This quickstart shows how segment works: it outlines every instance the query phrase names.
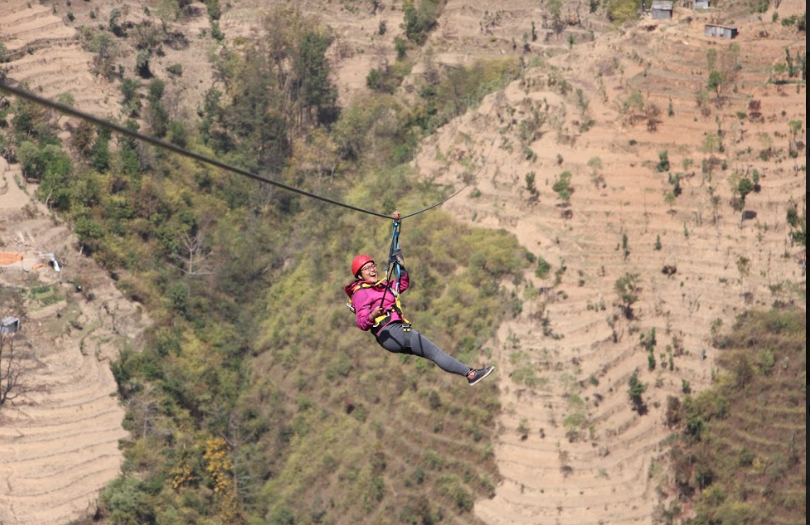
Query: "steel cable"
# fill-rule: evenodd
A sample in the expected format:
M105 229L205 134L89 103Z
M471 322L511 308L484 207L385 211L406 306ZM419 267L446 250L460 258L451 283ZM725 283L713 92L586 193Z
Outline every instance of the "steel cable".
M153 145L192 159L295 193L330 204L381 218L392 219L389 215L362 208L313 193L251 172L200 154L188 150L171 143L127 128L104 119L99 118L90 114L36 95L28 91L0 82L0 90L75 117L79 118L110 130ZM414 216L439 206L456 196L469 185L465 185L458 191L441 201L421 210L402 216L403 219Z

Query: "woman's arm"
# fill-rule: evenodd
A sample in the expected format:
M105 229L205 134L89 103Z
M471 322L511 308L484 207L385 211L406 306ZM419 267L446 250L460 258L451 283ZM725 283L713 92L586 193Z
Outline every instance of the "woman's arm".
M370 289L361 289L354 293L352 300L352 305L355 309L356 319L356 323L359 328L364 331L368 331L373 326L374 322L373 318L371 314L373 310L373 295Z
M399 292L401 293L405 291L409 286L410 282L409 281L409 275L407 271L403 266L402 269L402 273L400 277L400 287Z

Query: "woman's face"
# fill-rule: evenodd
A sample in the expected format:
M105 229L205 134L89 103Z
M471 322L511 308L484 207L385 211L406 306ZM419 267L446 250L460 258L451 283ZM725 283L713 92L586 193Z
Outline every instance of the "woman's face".
M367 281L377 281L377 270L376 266L374 262L368 262L360 270L359 274L362 280Z

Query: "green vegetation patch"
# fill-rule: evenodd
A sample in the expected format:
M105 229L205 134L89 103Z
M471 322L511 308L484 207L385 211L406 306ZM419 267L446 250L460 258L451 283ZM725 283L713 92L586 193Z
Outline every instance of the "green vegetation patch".
M34 287L29 290L29 298L37 303L38 306L43 307L65 300L64 294L63 296L57 287L52 285L44 285L40 286Z
M143 304L154 322L139 350L123 344L111 366L126 413L124 426L132 435L124 444L123 474L101 493L98 514L111 523L213 525L349 523L436 523L449 520L471 524L474 499L493 495L497 474L493 457L494 420L500 408L496 377L471 391L463 377L444 373L427 360L386 352L369 334L358 330L343 290L353 255L367 252L384 268L390 239L391 222L318 202L116 136L85 123L77 124L66 153L46 112L33 104L15 100L11 125L0 129L3 144L17 147L27 176L39 180L39 196L74 227L84 254L120 276L117 285L128 298ZM516 60L492 60L438 72L415 102L387 93L373 93L358 106L339 108L325 53L334 38L329 30L291 6L270 10L262 22L271 38L224 43L212 59L223 80L206 93L196 122L175 121L164 100L165 80L153 76L146 52L140 69L143 79L124 79L120 91L125 124L191 150L309 191L381 213L419 210L444 198L452 189L419 179L407 164L422 137L479 103L485 95L504 86L518 73ZM529 263L525 251L508 232L472 229L438 209L403 221L401 242L412 283L402 302L417 331L474 368L489 362L491 352L484 346L514 307L502 283L515 281ZM424 0L407 7L413 46L429 31L444 2ZM61 297L53 287L33 289L31 299L41 305ZM206 1L212 21L219 17L219 2ZM98 60L101 73L114 62ZM180 68L171 68L176 81L182 81ZM407 57L397 67L407 74Z
M668 423L678 425L680 436L671 453L679 497L694 503L695 517L687 521L694 525L706 525L718 523L743 523L752 525L803 522L805 518L806 448L806 312L799 310L772 310L765 312L749 312L740 316L730 334L717 337L721 369L712 388L695 396L686 396L681 406L673 397L668 404Z

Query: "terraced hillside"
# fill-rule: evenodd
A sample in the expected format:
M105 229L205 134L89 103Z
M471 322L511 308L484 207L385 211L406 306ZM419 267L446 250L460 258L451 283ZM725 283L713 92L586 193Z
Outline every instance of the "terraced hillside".
M739 20L743 34L738 40L741 69L723 104L704 115L695 102L696 94L707 85L706 51L731 49L703 36L700 20L647 23L593 44L576 45L571 53L530 69L503 94L489 96L476 113L455 121L427 144L415 162L423 176L455 184L471 180L472 189L446 207L474 224L507 229L552 266L545 279L530 273L514 290L523 307L515 321L502 326L494 348L502 369L503 413L496 455L503 480L494 499L477 502L476 512L486 523L648 524L671 483L661 452L670 430L663 424L667 397L710 385L717 355L710 343L711 334L750 306L768 307L775 301L803 301L795 293L804 281L800 260L804 250L792 246L785 218L789 205L803 209L806 189L804 158L789 155L789 121L806 121L804 86L767 84L770 67L784 57L786 47L805 53L804 42L775 25L769 27L770 38L759 39ZM756 170L762 187L745 200L746 221L732 207L731 181ZM639 96L661 108L655 132L627 115L626 101ZM627 273L638 277L632 318L625 315L615 285ZM642 409L634 412L627 386L634 371L646 386ZM569 202L552 187L570 173ZM681 196L665 198L674 186L668 173L680 173ZM720 135L724 152L706 138ZM671 167L660 169L662 151ZM762 116L751 114L750 107L762 107ZM761 152L770 143L774 154Z
M30 369L20 384L27 392L13 403L6 403L0 413L0 522L12 524L64 524L86 513L93 506L98 491L118 473L121 461L118 441L127 435L121 425L125 411L115 397L117 388L108 364L122 346L135 343L146 322L133 304L124 301L108 276L76 252L76 240L65 225L55 225L16 183L21 179L18 166L9 167L2 161L0 176L7 184L0 201L0 236L5 250L22 254L22 262L0 268L0 283L30 291L27 302L28 315L15 342L17 346L31 350ZM62 272L40 263L39 253L55 253Z
M408 51L418 58L401 92L412 97L427 54L444 65L469 64L479 57L522 56L522 77L503 92L487 97L476 112L457 119L424 142L414 163L425 178L455 185L471 180L473 188L445 206L474 225L510 230L531 251L552 265L546 276L532 268L514 288L518 316L502 327L491 345L499 370L503 411L495 454L502 478L493 498L477 502L476 515L487 524L647 524L666 497L673 479L661 454L670 431L663 422L667 396L709 386L717 357L709 338L746 308L796 300L796 289L804 287L799 248L790 244L785 215L790 203L803 210L806 191L805 158L789 153L806 140L805 85L774 83L774 65L784 61L786 48L806 52L805 42L789 29L742 13L679 14L674 22L642 22L599 37L606 24L585 17L584 25L565 25L558 34L549 28L535 2L449 1L425 47ZM79 256L67 229L44 218L15 183L20 171L2 165L6 192L0 199L3 249L22 251L29 271L39 251L56 252L64 263L62 277L45 268L36 272L0 268L5 284L50 286L63 299L45 308L33 301L24 336L37 353L39 391L31 393L25 403L0 415L0 523L63 524L89 510L98 490L117 474L121 459L117 447L123 416L107 361L121 343L137 339L143 319L137 309L122 301L111 282ZM12 0L0 5L0 33L11 54L8 77L52 98L72 92L76 106L99 115L118 114L118 88L92 73L93 56L79 45L73 25L106 23L114 6L126 10L129 21L147 17L140 2L74 2L75 22L59 9ZM343 104L366 93L366 74L396 56L394 38L402 34L400 2L329 2L299 2L301 8L326 18L338 36L330 52ZM159 68L182 63L184 74L169 85L172 111L190 115L216 77L200 57L212 47L203 5L197 2L179 26L187 42L154 62ZM265 2L235 1L223 11L220 27L230 41L253 34ZM736 60L735 80L697 97L709 84L709 50L715 50L715 61ZM732 206L731 182L756 170L759 189L745 199L745 221ZM704 21L737 23L742 35L732 43L703 37ZM638 275L637 301L623 310L615 285L626 275ZM628 383L635 370L647 388L637 411L628 396ZM129 77L136 54L128 48L120 58ZM84 296L69 281L72 275L84 275ZM799 6L784 1L780 16L790 16ZM796 136L791 136L790 121L803 123ZM570 186L556 185L570 172ZM570 2L565 17L578 15Z
M75 106L103 115L111 112L115 105L116 89L104 80L92 74L93 55L81 47L76 29L68 25L47 6L23 0L10 0L0 5L0 37L8 50L11 61L6 65L7 76L14 81L25 84L43 96L55 99L61 94L69 94L73 96Z

